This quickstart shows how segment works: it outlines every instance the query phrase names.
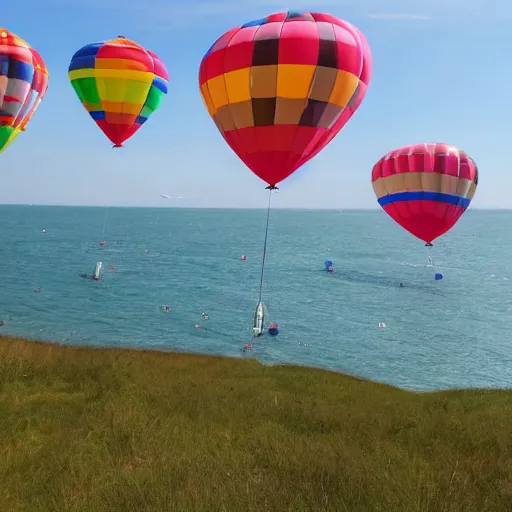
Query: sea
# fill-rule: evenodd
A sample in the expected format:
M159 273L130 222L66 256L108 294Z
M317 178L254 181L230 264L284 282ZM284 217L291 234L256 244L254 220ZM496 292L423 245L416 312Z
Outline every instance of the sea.
M263 290L268 321L279 323L279 336L254 339L250 330L258 297L266 216L266 210L21 206L0 206L0 320L4 321L0 333L56 342L61 344L160 350L254 358L265 364L294 364L333 370L417 391L459 388L512 388L512 212L469 210L449 233L428 247L404 231L381 211L317 211L276 209L271 211ZM102 280L98 282L81 276L91 274L97 261L103 262ZM325 260L333 261L334 273L325 273ZM444 275L442 280L433 279L436 272ZM427 256L432 256L434 267L428 265ZM202 312L208 313L209 321L202 320Z

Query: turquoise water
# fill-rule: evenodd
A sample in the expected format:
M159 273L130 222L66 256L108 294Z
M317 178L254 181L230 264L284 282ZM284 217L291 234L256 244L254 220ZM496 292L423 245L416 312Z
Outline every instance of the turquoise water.
M249 355L267 364L286 362L332 369L413 389L432 389L462 387L512 387L512 269L512 212L469 211L449 235L441 238L430 252L381 212L273 210L271 216L264 294L270 320L278 322L282 333L277 338L258 340ZM245 357L240 348L252 341L251 324L257 297L265 215L264 210L230 210L109 208L106 228L107 247L97 244L103 237L105 208L2 206L0 210L1 235L0 258L2 281L0 317L5 323L1 332L73 344L120 346L174 350ZM78 276L92 271L96 260L104 262L103 280L98 283ZM441 282L433 279L434 269L425 266L429 252L445 277ZM336 271L333 275L322 271L325 259L333 259ZM203 310L211 315L208 323L201 320ZM160 309L165 303L172 307L168 314Z

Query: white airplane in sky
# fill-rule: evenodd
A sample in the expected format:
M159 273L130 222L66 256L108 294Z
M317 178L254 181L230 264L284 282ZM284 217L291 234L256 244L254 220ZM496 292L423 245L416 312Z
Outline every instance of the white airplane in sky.
M160 194L161 197L165 199L179 200L184 199L190 199L189 197L183 196L171 196L164 194Z

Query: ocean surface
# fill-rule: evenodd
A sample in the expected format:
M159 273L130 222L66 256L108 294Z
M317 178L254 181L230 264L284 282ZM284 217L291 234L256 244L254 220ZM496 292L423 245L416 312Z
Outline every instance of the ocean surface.
M252 342L252 318L257 300L266 211L262 210L231 210L51 207L29 206L0 206L0 271L2 276L0 306L1 333L82 345L147 348L256 358L266 364L291 363L335 370L410 389L425 390L470 387L512 387L512 212L468 210L457 226L429 249L397 226L381 211L312 211L272 210L271 214L263 298L269 313L267 320L279 323L279 337L256 340L253 350L243 353L244 344ZM104 263L102 282L81 278L80 274L91 274L96 260ZM335 274L323 272L325 259L334 261ZM435 268L426 266L429 253L434 260ZM434 281L434 272L442 272L444 280ZM210 314L209 322L203 322L201 312ZM170 312L162 312L162 305L170 305Z

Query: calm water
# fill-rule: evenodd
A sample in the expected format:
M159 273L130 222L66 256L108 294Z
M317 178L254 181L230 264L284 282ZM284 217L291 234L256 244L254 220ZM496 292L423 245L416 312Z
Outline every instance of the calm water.
M281 331L279 338L259 340L250 355L268 364L286 362L333 369L408 388L429 389L460 387L512 387L512 269L512 213L471 211L430 252L444 280L434 281L434 269L425 266L429 250L399 228L382 212L324 212L276 210L272 212L264 295L270 321L278 321ZM265 216L265 211L110 208L106 225L107 247L98 246L103 236L105 208L94 208L1 206L0 261L1 276L0 316L5 322L1 332L74 344L143 347L244 357L240 349L252 339L250 330L257 296ZM81 273L91 273L96 260L105 262L102 283L80 278ZM336 271L332 276L321 271L327 258L333 259ZM208 323L201 320L203 310L211 315ZM171 312L163 313L160 306L170 304Z

